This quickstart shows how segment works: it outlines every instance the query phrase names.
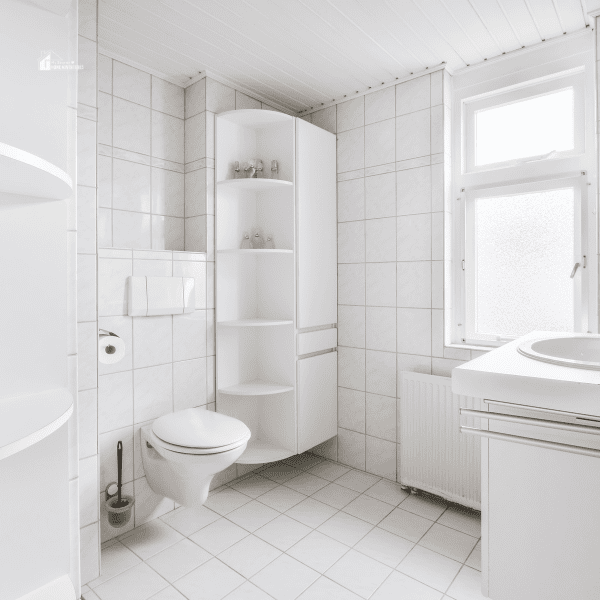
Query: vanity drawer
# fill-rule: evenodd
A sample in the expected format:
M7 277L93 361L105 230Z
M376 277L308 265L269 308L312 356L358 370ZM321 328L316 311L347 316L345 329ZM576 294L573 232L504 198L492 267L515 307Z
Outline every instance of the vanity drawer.
M298 355L300 356L311 353L332 349L337 347L337 327L323 330L303 333L298 333Z

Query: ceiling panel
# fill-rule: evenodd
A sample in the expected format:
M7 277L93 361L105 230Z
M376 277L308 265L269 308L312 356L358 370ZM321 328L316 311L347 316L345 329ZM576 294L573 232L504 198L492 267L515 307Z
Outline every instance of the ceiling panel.
M233 82L292 111L303 111L438 65L445 61L453 70L586 27L585 0L100 0L99 33L100 49L164 74L183 85L202 71Z

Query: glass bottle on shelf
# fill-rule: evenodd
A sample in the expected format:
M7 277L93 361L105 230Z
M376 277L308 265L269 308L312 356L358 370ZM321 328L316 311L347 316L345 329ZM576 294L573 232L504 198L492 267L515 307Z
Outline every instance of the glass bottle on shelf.
M274 243L273 234L267 234L266 240L264 245L265 249L273 249L275 248Z
M234 178L237 179L240 177L240 163L239 161L235 161L234 166Z
M251 243L250 236L248 232L244 232L242 241L240 247L242 249L251 249L252 247Z
M256 164L254 159L251 159L246 162L244 167L245 175L248 178L256 178Z
M258 159L256 161L256 177L259 178L263 178L264 176L263 164L262 160Z
M271 165L271 178L274 179L278 179L278 175L279 169L277 160L272 160Z
M261 234L260 229L256 228L252 236L252 248L255 249L262 249L265 247L264 242L264 240Z

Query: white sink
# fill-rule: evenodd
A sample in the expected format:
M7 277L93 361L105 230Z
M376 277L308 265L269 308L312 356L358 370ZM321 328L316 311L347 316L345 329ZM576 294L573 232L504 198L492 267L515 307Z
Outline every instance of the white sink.
M570 367L593 370L600 370L600 335L576 335L564 337L528 340L520 344L517 349L519 353L529 358L544 362Z

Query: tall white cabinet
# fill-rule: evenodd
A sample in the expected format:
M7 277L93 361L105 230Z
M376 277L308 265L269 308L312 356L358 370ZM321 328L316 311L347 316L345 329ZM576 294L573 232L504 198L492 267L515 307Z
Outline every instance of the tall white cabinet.
M216 341L217 411L240 419L251 429L252 437L239 463L253 464L272 462L303 452L335 436L337 432L337 309L336 194L336 141L334 135L302 120L278 112L259 110L240 110L222 113L216 117ZM264 178L235 178L234 165L237 160L242 164L249 159L262 159ZM240 249L245 232L251 236L258 227L264 237L273 236L275 249ZM276 180L271 178L271 160L278 160L279 169Z

